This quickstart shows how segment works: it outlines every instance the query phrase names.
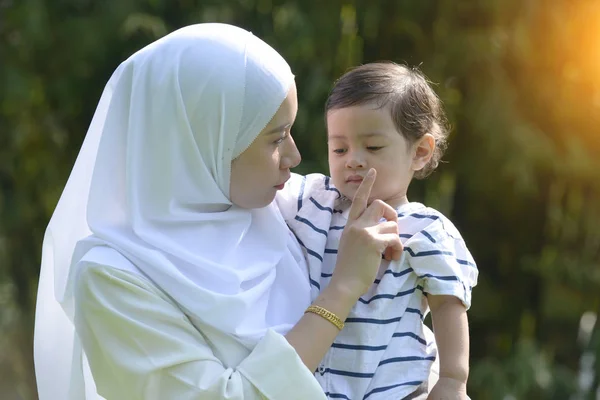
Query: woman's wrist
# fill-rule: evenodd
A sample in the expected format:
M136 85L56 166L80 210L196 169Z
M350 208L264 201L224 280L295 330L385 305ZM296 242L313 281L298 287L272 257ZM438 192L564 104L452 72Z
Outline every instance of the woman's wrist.
M358 300L359 296L355 293L343 285L338 284L335 282L331 282L321 293L317 299L312 304L320 306L335 314L343 321L346 319L350 311Z

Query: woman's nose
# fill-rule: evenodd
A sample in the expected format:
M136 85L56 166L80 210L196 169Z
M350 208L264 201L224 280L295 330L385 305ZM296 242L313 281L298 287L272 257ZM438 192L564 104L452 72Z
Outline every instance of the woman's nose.
M297 147L291 135L290 135L284 143L283 149L283 153L281 159L281 169L290 169L295 167L299 164L301 160L301 156Z

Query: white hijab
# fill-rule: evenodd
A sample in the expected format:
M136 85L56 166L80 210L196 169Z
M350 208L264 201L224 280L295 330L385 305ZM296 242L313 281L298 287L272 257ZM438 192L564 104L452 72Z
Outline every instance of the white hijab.
M271 328L283 334L294 325L310 302L306 267L297 259L300 251L274 205L248 211L232 205L229 199L231 161L246 149L271 119L285 98L294 78L285 60L268 45L245 30L224 24L201 24L183 28L145 47L120 65L110 79L103 93L77 160L45 234L37 302L34 353L40 400L98 398L72 322L73 314L72 276L78 262L93 246L104 245L119 251L191 316L237 338L250 348Z

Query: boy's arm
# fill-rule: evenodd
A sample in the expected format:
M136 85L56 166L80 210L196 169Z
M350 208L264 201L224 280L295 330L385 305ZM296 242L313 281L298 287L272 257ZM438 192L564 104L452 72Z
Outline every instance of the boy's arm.
M405 243L405 249L410 255L408 259L411 267L422 281L432 315L434 332L438 349L440 365L440 378L429 395L429 399L463 400L468 398L466 394L466 384L469 374L469 342L468 321L466 313L471 303L471 291L477 282L478 272L475 262L458 231L451 222L440 214L431 213L432 221L422 228Z
M434 332L438 349L440 364L440 380L444 379L456 384L464 389L469 375L469 341L468 322L466 309L461 300L454 296L444 295L433 295L429 294L427 298L431 310Z

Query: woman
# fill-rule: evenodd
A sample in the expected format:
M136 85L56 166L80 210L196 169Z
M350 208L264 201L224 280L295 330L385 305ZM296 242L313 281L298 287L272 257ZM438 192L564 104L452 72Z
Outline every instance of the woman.
M289 133L297 111L296 89L289 66L271 47L242 29L222 24L203 24L183 28L142 49L119 66L106 86L80 153L45 235L36 315L35 358L40 399L283 399L319 399L325 396L312 373L332 343L351 307L373 282L383 251L398 259L401 248L394 211L379 201L366 205L374 174L363 182L341 242L336 271L331 283L311 305L306 265L295 239L271 202L301 158ZM391 222L378 225L382 215Z

